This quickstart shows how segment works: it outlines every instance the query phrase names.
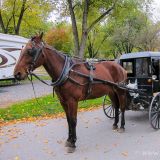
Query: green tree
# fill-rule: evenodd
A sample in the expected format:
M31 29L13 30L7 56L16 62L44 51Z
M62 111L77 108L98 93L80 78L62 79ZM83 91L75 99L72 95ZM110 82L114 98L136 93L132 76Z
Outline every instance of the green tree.
M71 54L72 53L71 49L72 51L72 38L70 32L71 34L71 27L67 25L63 24L60 24L56 26L47 32L45 36L45 40L47 43L48 44L52 46L58 50L60 50L67 53Z
M74 45L74 53L79 56L83 57L87 46L88 50L92 55L93 56L94 55L100 51L101 45L97 43L97 49L94 48L95 40L94 35L98 35L94 33L94 31L98 24L102 27L103 23L108 22L108 19L115 22L117 19L120 24L128 15L136 14L137 11L143 11L144 9L144 3L147 7L151 0L108 0L110 1L101 0L97 1L93 0L60 0L62 1L55 0L55 5L62 16L66 15L71 17L72 28ZM99 42L103 44L106 40L108 34L103 34L103 37L99 39ZM132 13L129 12L131 11ZM97 51L98 48L98 52Z
M85 53L85 54L91 58L93 58L101 56L103 56L99 54L103 54L105 52L106 48L104 45L105 41L107 41L108 35L105 31L105 28L102 26L97 26L89 33L88 38L87 45L87 49Z
M136 46L139 52L140 51L158 51L160 48L160 34L159 36L160 30L160 22L154 23L152 22L148 24L142 29L144 30L141 30L139 36L137 36L136 43L137 41L137 46Z
M69 15L71 19L72 26L74 50L74 54L80 57L83 57L86 46L87 38L90 31L105 18L105 16L109 14L113 9L117 0L111 0L107 1L101 0L97 1L93 0L66 0L68 1L63 0L59 2L58 0L54 2L55 3L57 7L58 11L60 11L62 15ZM93 14L93 12L95 13L97 14ZM89 20L90 18L90 22Z
M1 6L0 11L0 20L1 32L6 33L10 33L12 34L28 36L32 34L37 31L44 30L46 30L48 22L47 21L48 17L52 10L53 9L51 0L5 0L3 2L2 8Z
M109 35L106 44L107 42L106 46L108 46L108 50L113 56L115 58L124 53L129 53L133 51L136 51L140 44L140 37L141 33L145 28L145 27L151 23L151 21L148 16L148 12L147 12L144 10L142 10L142 6L145 7L137 1L129 0L131 1L125 1L127 2L121 5L125 7L118 8L117 7L115 11L112 15L108 20L108 24L106 26L106 32ZM149 2L143 1L143 3L148 4Z

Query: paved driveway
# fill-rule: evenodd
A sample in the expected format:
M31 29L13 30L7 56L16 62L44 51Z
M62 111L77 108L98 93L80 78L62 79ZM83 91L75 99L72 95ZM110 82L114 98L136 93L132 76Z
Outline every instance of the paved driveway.
M66 119L62 118L55 119L49 120L43 120L35 122L18 124L10 126L5 127L4 126L0 132L0 160L142 160L140 159L149 160L160 160L160 131L156 131L152 129L148 121L148 115L146 112L142 112L126 111L126 133L120 133L111 130L113 121L105 117L101 109L80 113L79 114L78 119L78 123L77 134L78 135L77 148L76 152L71 154L66 153L66 150L64 146L64 143L67 136L67 128Z
M2 87L0 87L0 108L6 107L7 106L18 101L21 101L34 98L35 97L33 91L32 87L30 83L27 83L23 84L17 85ZM36 92L37 97L39 97L47 94L52 93L52 87L46 85L38 81L35 81L34 84Z

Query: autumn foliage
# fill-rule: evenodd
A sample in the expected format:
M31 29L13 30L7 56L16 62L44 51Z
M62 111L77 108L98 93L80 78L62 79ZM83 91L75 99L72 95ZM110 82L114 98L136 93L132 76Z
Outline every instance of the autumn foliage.
M71 53L72 44L71 39L71 29L68 27L57 27L55 28L54 28L47 32L47 34L45 36L45 40L47 43L48 44L52 46L58 50L62 50L60 51Z

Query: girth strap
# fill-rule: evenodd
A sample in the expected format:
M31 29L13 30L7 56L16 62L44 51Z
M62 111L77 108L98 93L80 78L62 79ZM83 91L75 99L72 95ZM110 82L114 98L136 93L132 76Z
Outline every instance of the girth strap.
M90 94L91 95L92 90L92 86L94 79L94 73L93 73L96 68L94 67L96 66L92 66L94 65L90 62L87 62L87 63L89 66L90 73L89 76L89 80L88 87L87 96L86 96L87 98Z

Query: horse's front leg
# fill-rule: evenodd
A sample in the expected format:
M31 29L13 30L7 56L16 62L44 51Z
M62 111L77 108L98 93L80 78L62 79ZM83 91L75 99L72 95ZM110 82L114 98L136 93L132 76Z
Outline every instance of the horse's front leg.
M70 99L64 102L61 101L62 106L63 104L64 111L65 109L67 119L69 132L68 133L68 138L66 142L65 146L68 147L68 152L71 153L75 151L76 146L75 144L77 139L76 134L77 117L77 111L78 103L77 101L73 99Z
M75 144L77 139L76 132L77 118L69 117L68 123L69 127L69 135L67 140L65 146L68 147L68 152L74 152L74 151L76 147L76 145Z

